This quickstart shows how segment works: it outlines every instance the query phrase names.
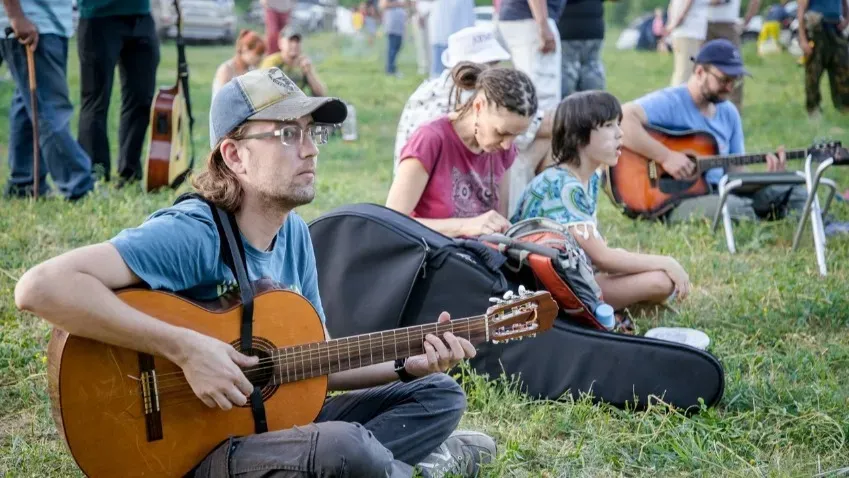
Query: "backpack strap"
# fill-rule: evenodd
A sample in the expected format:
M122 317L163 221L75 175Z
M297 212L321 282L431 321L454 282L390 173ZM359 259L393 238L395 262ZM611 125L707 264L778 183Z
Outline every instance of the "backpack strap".
M249 353L252 347L252 328L255 292L247 274L244 245L240 238L237 240L238 225L233 214L220 208L197 193L186 193L177 198L174 204L192 198L203 200L210 207L221 239L220 244L223 260L236 277L239 287L242 305L241 324L241 339L240 348L242 353ZM250 403L254 420L256 433L263 433L268 431L265 411L260 388L255 385L250 397ZM235 260L234 251L238 251L239 260Z

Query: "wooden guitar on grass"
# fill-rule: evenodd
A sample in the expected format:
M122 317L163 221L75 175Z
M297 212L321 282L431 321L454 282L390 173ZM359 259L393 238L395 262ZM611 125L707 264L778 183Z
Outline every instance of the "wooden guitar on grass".
M149 134L143 179L143 191L150 192L165 187L177 188L184 180L194 165L194 153L192 139L193 121L189 91L189 76L182 33L182 19L179 0L174 0L173 4L176 11L178 66L177 79L174 86L160 88L154 97L151 107Z
M721 156L714 136L707 132L697 131L674 132L646 126L648 133L671 150L686 153L697 166L694 178L677 180L666 172L658 162L624 147L616 165L607 169L606 192L614 203L623 208L626 215L633 218L656 219L673 208L683 199L709 194L709 188L702 174L709 169L717 167L725 168L766 162L767 153L729 155ZM786 150L786 159L805 159L809 153L817 160L825 160L842 148L839 141L812 145L809 149Z
M178 366L164 359L72 335L54 328L48 351L48 375L53 418L78 466L89 477L176 477L185 475L229 435L243 436L255 433L250 403L227 411L207 407L193 392ZM408 327L325 341L323 325L310 301L292 291L267 288L256 293L253 303L252 355L260 357L259 364L244 371L250 382L261 389L269 432L313 422L326 399L328 374L423 353L424 335L449 331L476 344L488 341L498 342L537 334L552 327L558 308L548 292L528 292L490 307L484 315L419 326ZM214 310L170 293L140 289L126 289L116 292L119 298L134 308L173 325L185 327L219 339L240 349L240 303Z

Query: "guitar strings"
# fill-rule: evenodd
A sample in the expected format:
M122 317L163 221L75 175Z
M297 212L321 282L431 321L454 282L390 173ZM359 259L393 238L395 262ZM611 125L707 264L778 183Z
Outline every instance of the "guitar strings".
M161 407L163 398L167 397L171 399L184 395L189 396L188 392L194 393L184 376L178 377L174 377L167 381L169 384L160 383L157 379L157 394L160 400ZM308 376L315 372L315 366L311 367L310 374L307 374L305 365L301 373L294 372L296 381L303 380L309 378L313 378L316 376ZM480 324L472 325L469 323L466 327L468 332L478 332L486 329L485 324ZM310 355L310 365L315 365L311 351L307 350L306 353L300 353L290 354L291 358L297 355ZM274 364L254 369L254 371L262 371L273 370L277 365ZM323 357L327 354L320 352L316 357ZM168 375L182 375L182 372L175 372ZM274 375L272 371L271 381L274 382ZM282 385L290 382L283 382L275 385ZM129 394L131 395L138 393L134 391ZM319 373L319 376L328 374ZM371 341L375 342L378 340L372 339ZM328 373L332 373L328 367ZM304 366L306 362L301 362ZM300 375L301 379L296 378ZM484 325L482 328L478 325ZM188 389L185 385L189 385Z
M275 355L265 359L260 359L256 366L271 363L270 365L253 369L253 371L262 371L279 366L292 359L299 359L305 370L305 358L309 361L311 366L315 365L313 362L314 358L330 357L335 351L338 357L343 348L349 353L351 352L351 344L349 340L343 344L337 341L351 338L334 339L338 342L323 349L320 346L329 342L318 342L317 348L312 348L310 344L291 346L292 352ZM472 332L476 333L485 330L487 326L486 322L479 322L483 315L476 318L472 318L461 324L453 323L459 325L451 330L444 330L444 332L451 332L456 335L465 333L469 337L465 337L468 341ZM166 389L175 381L185 383L183 371L157 375L157 388ZM361 339L355 343L360 354L362 347L367 347L367 351L374 352L371 347L381 341L381 351L386 344L385 337L381 336L375 338L371 336L382 332L363 334L368 336L367 340ZM444 324L434 324L421 327L422 336L438 332L439 326ZM394 333L392 339L396 340L399 333ZM537 309L533 310L536 319ZM299 346L301 350L293 350ZM323 365L319 362L319 368ZM294 361L293 367L297 365Z
M261 359L252 371L257 372L265 371L282 365L287 361L291 361L293 367L306 364L315 365L314 359L331 356L335 353L338 357L341 352L351 353L353 346L359 347L361 356L363 347L367 348L366 352L373 351L371 347L379 342L386 346L386 341L382 338L370 338L360 343L332 345L325 349L309 347L301 350L294 350L290 353L285 353L273 356L266 359ZM157 388L161 391L169 389L174 381L178 381L181 385L186 382L184 378L184 372L180 371L157 375ZM477 333L487 329L485 324L469 324L454 329L454 335ZM350 362L356 360L349 357ZM420 342L416 342L417 347ZM161 380L162 377L168 377ZM270 364L260 366L262 364Z
M270 362L283 360L297 356L317 354L322 355L337 353L343 349L350 351L351 345L370 348L379 342L385 346L388 336L371 337L382 332L377 332L370 334L365 334L369 338L352 341L346 341L343 345L341 341L349 338L332 339L332 341L316 342L285 347L276 350L291 349L291 352L277 354L267 358L260 359L257 365ZM477 332L486 328L486 324L472 324L473 320L450 329L446 329L442 332L451 332L455 334ZM439 332L438 328L430 329L430 325L422 329L421 336ZM164 374L157 374L157 379L183 373L181 372L171 372ZM395 333L390 340L395 341L399 335L403 337L404 333ZM325 344L329 344L324 349L320 348ZM409 339L414 335L407 333ZM415 332L416 337L420 332ZM317 343L317 347L312 346Z
M167 405L174 406L179 404L183 404L198 398L184 377L175 377L170 380L170 384L166 386L157 386L160 409ZM307 377L306 366L301 374L295 373L295 380L288 382L275 383L275 385L283 385L311 378L315 378L326 374L321 374ZM464 325L469 333L482 331L486 329L486 324L472 324L471 321ZM255 371L274 369L276 365L272 365L255 369ZM167 375L175 375L180 374L183 372L175 372ZM302 353L288 355L294 356L297 355L307 355ZM183 401L177 402L173 400L183 398ZM271 382L274 383L274 376L272 373ZM316 370L312 367L310 375ZM377 339L369 339L373 342L377 342ZM326 356L322 351L320 357ZM328 373L332 373L329 368L328 366ZM167 397L168 401L162 402ZM298 379L299 374L303 378ZM138 393L134 392L130 395ZM311 351L304 351L308 353Z

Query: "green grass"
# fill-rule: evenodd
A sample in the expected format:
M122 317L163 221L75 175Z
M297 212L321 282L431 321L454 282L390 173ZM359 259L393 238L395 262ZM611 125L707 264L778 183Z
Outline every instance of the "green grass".
M697 327L712 337L711 351L724 363L727 391L719 406L689 418L660 404L638 414L582 400L539 403L523 398L508 384L473 380L467 386L470 406L462 425L491 433L500 443L501 454L487 476L805 476L849 466L849 331L848 238L831 238L828 245L829 276L818 276L809 228L797 253L790 252L794 224L781 222L737 226L738 255L728 255L721 232L713 235L704 221L673 228L626 219L604 198L599 213L607 239L618 247L676 256L690 274L694 292L680 307L680 315L655 315L638 318L640 332L659 325ZM80 476L57 434L49 414L45 352L50 329L45 322L16 310L12 296L17 278L36 263L74 247L106 239L171 202L180 191L147 195L100 184L101 193L74 206L58 201L3 201L0 214L0 476ZM418 83L412 43L405 44L399 66L406 76L399 81L382 75L383 42L372 48L347 39L324 37L309 40L309 49L330 91L352 102L358 110L360 140L347 145L336 138L321 151L317 200L299 212L309 220L336 206L352 202L383 202L390 183L395 129L403 103ZM825 118L815 126L803 114L803 72L787 55L760 59L749 44L744 52L755 78L746 83L744 120L747 150L771 150L781 143L791 147L805 147L820 135L848 141L849 117L835 114L825 91ZM605 57L610 90L624 101L667 84L672 68L671 56L613 50L617 32L610 32ZM230 47L193 47L188 50L196 124L195 141L199 154L207 151L207 118L211 77L216 66L232 52ZM176 73L174 44L164 44L158 75L160 84L173 84ZM72 43L68 70L73 102L78 105L79 71L75 47ZM116 155L119 88L115 88L110 116L111 146ZM0 115L3 156L9 139L6 109ZM9 105L13 85L0 82L0 105ZM835 167L829 174L846 188L849 175ZM832 212L843 221L849 219L845 203L836 203ZM0 176L9 175L4 159Z

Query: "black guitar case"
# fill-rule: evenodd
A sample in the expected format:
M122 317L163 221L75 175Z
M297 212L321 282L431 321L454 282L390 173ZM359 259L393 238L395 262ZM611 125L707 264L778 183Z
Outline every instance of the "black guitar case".
M492 303L489 298L501 297L509 290L516 292L520 284L531 290L538 290L538 282L528 268L517 273L505 266L507 258L481 242L449 238L404 215L376 204L353 204L337 208L312 221L309 225L317 262L319 287L330 333L333 338L434 322L443 309L458 318L482 314ZM721 399L724 389L724 372L721 364L712 354L689 346L655 339L594 330L573 324L562 312L553 328L536 336L502 344L482 343L470 364L477 372L496 378L505 373L508 378L518 377L523 392L533 397L552 399L589 393L595 399L622 408L644 409L652 396L686 411L698 411L701 398L707 406L713 406Z

